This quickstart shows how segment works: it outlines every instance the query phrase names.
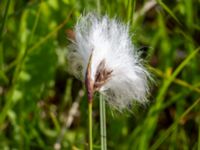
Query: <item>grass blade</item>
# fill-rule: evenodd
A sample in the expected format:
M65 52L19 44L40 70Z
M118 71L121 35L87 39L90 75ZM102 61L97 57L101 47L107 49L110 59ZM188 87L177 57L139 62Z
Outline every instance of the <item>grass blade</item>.
M164 133L165 134L162 134L159 138L158 136L158 140L153 145L150 149L150 150L154 150L158 149L158 148L162 143L169 135L176 127L179 122L194 108L200 101L200 98L199 98L181 115L181 117L176 120Z
M146 149L148 147L148 143L149 143L152 136L156 127L156 123L158 118L159 113L154 113L158 110L159 110L165 97L167 91L170 85L183 68L187 65L190 60L199 52L200 48L198 48L190 54L177 68L173 73L168 80L165 80L165 81L159 92L159 93L156 99L156 103L151 109L149 112L148 116L143 125L143 131L141 132L147 133L148 131L148 134L144 134L143 136L141 136L140 142L141 141L140 145L140 149ZM155 115L152 115L153 114Z
M163 0L157 0L158 4L166 11L168 12L171 17L175 20L176 20L177 23L181 25L180 21L178 19L170 9L170 8L167 7L162 1Z

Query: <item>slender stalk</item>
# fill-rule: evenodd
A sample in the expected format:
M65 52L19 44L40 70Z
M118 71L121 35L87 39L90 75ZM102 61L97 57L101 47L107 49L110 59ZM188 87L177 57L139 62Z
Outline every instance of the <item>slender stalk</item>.
M97 1L96 5L97 3L97 10L98 14L101 14L101 2L100 1L102 0L97 0L96 3Z
M89 150L92 150L93 148L93 142L92 129L92 102L88 102L88 108L89 122L88 121L89 125Z
M107 150L107 146L106 131L106 116L105 101L103 95L100 95L100 123L101 137L101 150Z

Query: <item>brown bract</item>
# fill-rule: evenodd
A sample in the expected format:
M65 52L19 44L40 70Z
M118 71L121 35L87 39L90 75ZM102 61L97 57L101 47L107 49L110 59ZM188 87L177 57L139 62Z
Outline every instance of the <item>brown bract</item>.
M87 68L85 82L86 87L87 91L88 100L91 104L92 102L92 100L94 92L99 90L109 79L111 77L112 71L112 70L106 68L105 63L105 59L102 60L99 64L97 68L97 70L95 74L95 78L94 82L92 81L91 76L91 64L92 56L93 52L90 56Z
M88 100L89 103L92 103L93 95L94 89L93 91L94 87L93 86L94 84L91 78L91 66L92 54L91 54L89 59L87 68L86 73L85 80L85 84L87 92Z
M106 68L105 63L105 59L103 59L100 63L97 68L97 73L96 71L95 78L94 87L95 91L98 91L101 87L102 86L106 83L111 76L111 75L113 71Z

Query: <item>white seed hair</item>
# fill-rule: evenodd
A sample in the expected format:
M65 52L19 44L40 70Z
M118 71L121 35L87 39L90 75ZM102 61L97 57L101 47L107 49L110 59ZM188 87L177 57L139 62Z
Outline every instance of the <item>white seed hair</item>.
M70 62L74 70L76 75L81 72L83 80L85 77L86 71L88 64L89 58L92 52L91 69L91 78L94 82L95 76L98 66L102 60L105 60L105 67L110 70L112 70L111 76L108 80L98 91L105 96L108 103L115 108L122 110L127 108L135 101L143 104L147 101L147 97L149 93L149 84L150 75L143 65L143 61L140 57L140 52L135 49L131 41L131 37L129 34L129 26L123 24L119 21L115 19L111 19L107 16L99 17L90 13L84 16L81 16L76 25L74 30L75 34L75 39L70 47L71 51L70 50L69 56Z

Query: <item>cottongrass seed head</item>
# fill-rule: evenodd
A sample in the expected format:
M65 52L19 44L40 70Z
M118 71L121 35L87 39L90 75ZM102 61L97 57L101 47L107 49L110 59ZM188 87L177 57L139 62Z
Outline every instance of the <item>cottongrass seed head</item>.
M69 58L72 69L77 77L81 72L81 77L79 78L86 79L88 75L91 82L91 87L93 92L98 91L105 96L105 98L110 105L115 108L119 110L123 110L128 108L136 101L143 104L147 101L147 97L149 93L149 81L151 78L149 73L143 65L143 61L140 57L141 52L137 51L131 41L131 37L129 34L129 26L122 23L115 19L111 19L107 16L99 17L90 13L80 18L75 26L74 33L74 39L72 39L72 44L70 48ZM91 71L87 74L88 69Z

